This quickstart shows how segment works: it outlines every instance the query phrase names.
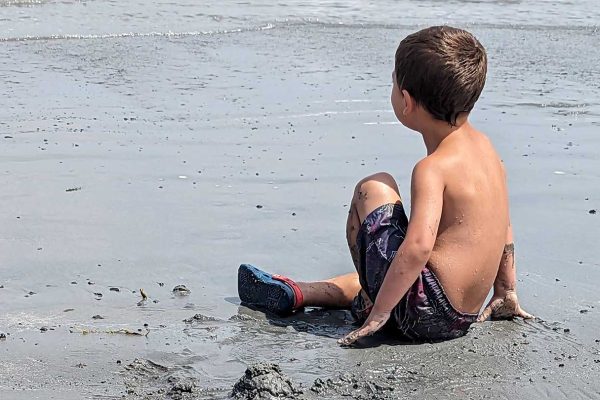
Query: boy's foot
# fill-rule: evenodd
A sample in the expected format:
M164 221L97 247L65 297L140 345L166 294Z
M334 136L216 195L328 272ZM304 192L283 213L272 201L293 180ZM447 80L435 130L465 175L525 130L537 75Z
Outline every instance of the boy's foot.
M263 308L275 314L284 315L292 313L294 309L299 308L303 301L302 292L296 283L288 278L279 275L269 274L249 264L243 264L239 266L238 275L238 293L240 298L243 303L259 308Z

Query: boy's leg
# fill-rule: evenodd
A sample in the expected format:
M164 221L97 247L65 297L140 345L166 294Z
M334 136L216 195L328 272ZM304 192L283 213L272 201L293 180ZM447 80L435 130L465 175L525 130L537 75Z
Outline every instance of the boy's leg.
M358 272L338 276L324 281L310 282L295 282L285 277L269 274L250 265L243 264L238 271L238 292L242 302L267 309L273 312L285 314L304 306L339 308L350 308L356 295L361 291ZM382 205L400 203L401 200L396 183L391 175L384 173L379 173L363 179L356 186L351 203L346 230L348 243L355 267L358 271L360 267L358 249L356 241L361 224L370 213Z
M349 308L354 298L360 289L360 285L357 272L354 272L335 277L324 281L308 282L296 282L302 292L304 299L300 306L335 308Z
M385 204L402 202L398 187L393 177L386 173L377 173L363 179L357 184L353 194L346 227L347 240L354 266L358 271L359 263L359 255L356 241L359 228L364 220L372 211ZM308 306L338 308L349 308L361 288L357 271L324 281L312 282L296 282L304 295L302 306Z
M397 184L391 175L383 172L365 177L356 185L351 203L346 229L347 241L356 270L358 270L359 255L356 241L358 232L362 223L370 213L382 205L389 204L401 203L401 198Z

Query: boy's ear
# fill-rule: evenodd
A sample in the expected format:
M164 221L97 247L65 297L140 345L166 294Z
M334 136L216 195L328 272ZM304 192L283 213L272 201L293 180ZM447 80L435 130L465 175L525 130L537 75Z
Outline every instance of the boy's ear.
M404 105L403 112L404 116L405 115L409 114L415 110L416 104L414 100L410 94L405 90L403 88L402 93L402 97Z

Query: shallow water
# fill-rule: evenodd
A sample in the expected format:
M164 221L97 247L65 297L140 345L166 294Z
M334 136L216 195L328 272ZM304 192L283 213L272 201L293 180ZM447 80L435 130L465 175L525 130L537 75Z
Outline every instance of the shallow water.
M595 0L570 1L566 0L457 0L449 1L433 0L416 2L407 0L359 1L297 1L275 2L262 0L218 2L136 0L127 2L113 1L56 1L34 0L0 0L0 37L18 39L29 37L36 38L75 36L94 36L128 34L168 34L230 31L283 25L291 23L301 25L317 22L326 24L407 26L442 23L466 25L517 26L576 27L597 27L600 19L600 13Z
M3 179L0 248L0 330L10 334L0 344L0 395L4 398L144 397L154 387L144 377L180 375L196 379L208 396L224 397L249 363L272 360L297 382L310 386L315 378L336 378L343 371L359 375L367 386L348 389L353 397L368 396L368 379L401 367L410 384L390 380L396 395L418 394L440 398L459 395L503 397L598 398L600 302L596 285L600 277L597 243L600 196L597 130L600 125L598 18L594 2L450 2L389 2L299 2L286 6L263 2L217 4L149 2L0 2L0 76L5 94L0 99L0 173ZM239 306L236 288L237 264L248 261L300 279L316 279L350 270L343 231L351 189L362 176L384 169L395 174L407 201L411 166L425 153L419 137L396 124L389 104L390 76L396 42L420 25L450 22L472 29L489 51L489 81L472 120L490 135L506 163L509 174L522 304L548 322L480 324L466 338L442 344L410 346L384 342L371 349L340 350L334 340L353 328L347 313L313 311L293 319L275 319ZM123 368L138 357L169 367L146 373ZM214 316L218 320L184 324L183 320L197 313ZM178 283L191 288L190 296L177 296L170 291ZM141 330L142 336L113 333L122 328ZM142 287L150 299L138 307ZM337 388L328 397L341 396L345 388Z

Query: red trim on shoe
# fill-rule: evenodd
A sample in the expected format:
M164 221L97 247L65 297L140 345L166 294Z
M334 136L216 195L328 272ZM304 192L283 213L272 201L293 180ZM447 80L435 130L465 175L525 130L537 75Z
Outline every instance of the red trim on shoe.
M291 279L281 275L273 274L271 277L276 280L283 282L289 286L293 290L294 294L294 304L293 309L300 308L304 301L303 295L301 290L297 284Z

